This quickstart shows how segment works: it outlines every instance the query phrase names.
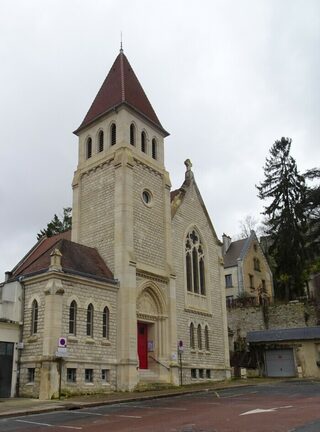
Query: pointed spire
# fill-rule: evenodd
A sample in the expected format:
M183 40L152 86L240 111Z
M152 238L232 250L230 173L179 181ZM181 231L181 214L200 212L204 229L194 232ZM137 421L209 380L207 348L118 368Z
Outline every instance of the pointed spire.
M140 83L133 70L127 58L123 52L122 35L121 33L120 51L105 80L102 85L82 123L74 133L77 135L83 129L88 126L101 117L112 111L117 109L120 105L125 104L135 111L159 129L165 136L169 135L162 126Z
M122 34L122 30L120 33L120 53L123 53L123 45Z

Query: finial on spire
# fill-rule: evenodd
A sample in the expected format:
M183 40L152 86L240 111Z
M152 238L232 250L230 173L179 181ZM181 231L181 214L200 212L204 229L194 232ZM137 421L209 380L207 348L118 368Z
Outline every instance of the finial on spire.
M123 52L123 47L122 34L122 30L120 33L120 52Z

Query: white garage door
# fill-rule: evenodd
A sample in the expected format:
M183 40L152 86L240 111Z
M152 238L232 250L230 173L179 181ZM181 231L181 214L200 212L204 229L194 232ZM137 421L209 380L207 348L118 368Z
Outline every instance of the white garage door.
M296 375L293 350L291 349L283 349L281 350L272 350L266 351L266 375L270 377L291 377Z

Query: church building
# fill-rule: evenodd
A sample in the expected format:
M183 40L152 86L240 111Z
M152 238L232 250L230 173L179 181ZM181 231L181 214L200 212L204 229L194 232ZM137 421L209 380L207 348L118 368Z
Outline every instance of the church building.
M17 370L19 394L44 399L55 397L60 393L101 392L112 390L129 391L144 383L166 383L180 385L181 354L183 383L222 380L230 377L227 325L224 285L224 271L221 243L216 234L195 180L191 162L186 160L185 178L180 189L171 191L170 177L164 166L164 139L168 135L157 116L122 49L121 49L82 123L75 132L79 139L78 163L72 183L73 195L72 230L49 238L42 238L7 276L6 284L22 284L24 307Z

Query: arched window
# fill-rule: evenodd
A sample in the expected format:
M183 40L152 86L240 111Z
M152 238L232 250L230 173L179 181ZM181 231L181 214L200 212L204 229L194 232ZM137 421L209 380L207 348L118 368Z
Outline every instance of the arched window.
M155 138L153 138L152 141L152 157L153 159L157 159L157 142Z
M199 324L197 328L197 333L198 349L201 350L202 350L202 334L201 325Z
M87 140L86 145L86 157L87 159L91 158L92 154L92 140L90 136Z
M134 146L135 144L135 125L132 123L130 126L130 144Z
M192 322L190 325L190 347L191 349L195 349L195 340L194 329L194 325Z
M87 312L87 333L86 331L87 336L89 336L93 337L93 321L94 309L92 304L91 303L88 305Z
M109 339L109 311L108 307L105 307L103 311L103 319L102 336L105 338Z
M208 351L210 350L209 339L209 330L207 325L206 324L204 333L205 341L205 350Z
M70 305L69 310L69 333L75 335L76 335L76 328L77 310L77 304L75 300L73 300Z
M146 153L146 133L143 131L142 130L141 137L141 151L145 153Z
M116 144L116 124L114 123L112 123L110 130L110 141L112 146Z
M31 332L32 334L36 334L38 330L38 304L37 300L33 300L32 304L31 321Z
M104 149L104 133L102 130L99 132L98 139L98 152L102 152Z
M187 236L185 245L186 259L186 273L187 291L193 292L197 294L206 295L205 280L205 261L202 244L200 238L200 237L196 231L192 230Z

